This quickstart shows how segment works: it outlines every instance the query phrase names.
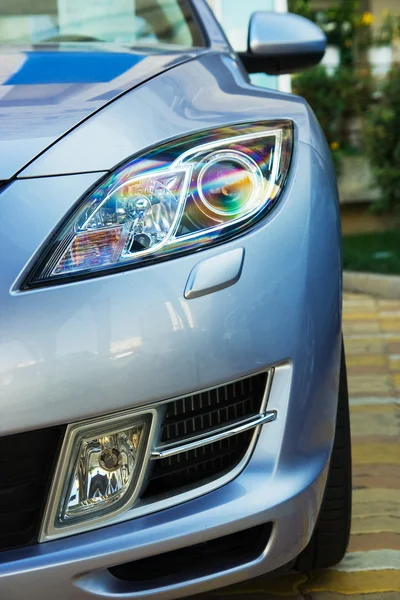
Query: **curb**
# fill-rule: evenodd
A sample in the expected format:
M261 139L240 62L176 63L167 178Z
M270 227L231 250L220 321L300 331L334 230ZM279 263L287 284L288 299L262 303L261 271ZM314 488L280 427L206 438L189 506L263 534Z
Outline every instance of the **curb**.
M400 300L400 276L384 275L361 272L343 271L343 290L346 292L364 293L379 297Z

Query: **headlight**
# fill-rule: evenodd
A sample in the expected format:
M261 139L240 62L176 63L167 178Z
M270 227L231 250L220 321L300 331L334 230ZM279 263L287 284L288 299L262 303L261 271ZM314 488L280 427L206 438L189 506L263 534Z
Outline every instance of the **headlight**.
M47 250L28 276L24 287L61 282L118 269L124 269L216 243L241 232L263 216L275 205L286 179L292 150L292 123L286 121L230 126L190 136L175 142L163 145L117 169L83 199L51 238L46 246Z

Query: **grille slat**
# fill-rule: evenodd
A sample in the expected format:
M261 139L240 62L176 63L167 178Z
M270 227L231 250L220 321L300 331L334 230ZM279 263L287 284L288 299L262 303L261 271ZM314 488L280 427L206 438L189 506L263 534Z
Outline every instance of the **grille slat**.
M249 446L253 433L252 431L247 431L219 442L205 446L195 450L157 461L145 492L141 494L141 498L145 499L156 496L163 496L169 494L173 491L178 492L189 486L204 484L217 476L221 476L239 463ZM223 443L226 445L222 449L217 446ZM199 450L203 452L199 456Z
M0 437L0 471L1 475L0 486L0 550L4 550L28 545L36 541L42 513L47 497L47 493L58 453L58 449L65 430L64 426L46 429Z
M260 374L241 381L229 384L179 400L168 403L166 416L161 433L161 443L169 443L178 441L186 436L206 432L214 428L233 424L240 419L256 416L259 412L266 384L266 374ZM197 407L192 409L193 404Z
M129 583L130 589L134 588L137 593L141 591L153 591L184 580L188 581L245 565L259 558L266 549L272 530L272 523L267 523L240 532L217 538L192 546L188 546L170 552L123 564L109 568L109 572L116 578Z
M165 445L181 443L193 436L215 433L223 427L229 426L260 414L268 375L264 373L167 403L166 414L162 428L160 449ZM156 497L181 492L191 487L201 485L233 469L244 457L251 442L254 432L250 430L228 437L223 440L202 446L193 450L155 461L145 490L140 497L146 500Z

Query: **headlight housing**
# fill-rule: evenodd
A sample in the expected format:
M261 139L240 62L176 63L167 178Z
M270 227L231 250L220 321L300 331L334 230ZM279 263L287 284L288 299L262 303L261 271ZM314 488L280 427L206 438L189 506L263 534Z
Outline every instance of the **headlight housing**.
M189 136L183 139L163 145L121 166L82 199L45 245L45 250L25 281L24 288L63 282L116 270L124 269L217 243L248 228L273 208L283 188L289 167L292 150L292 123L288 120L226 127Z

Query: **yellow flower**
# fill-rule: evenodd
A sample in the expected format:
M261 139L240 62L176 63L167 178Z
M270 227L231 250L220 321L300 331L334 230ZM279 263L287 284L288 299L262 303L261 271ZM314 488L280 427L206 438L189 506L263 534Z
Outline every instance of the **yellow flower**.
M375 19L371 12L364 12L361 17L361 25L367 26L371 26Z
M330 147L332 151L336 151L340 149L340 144L337 142L332 142L330 145Z

